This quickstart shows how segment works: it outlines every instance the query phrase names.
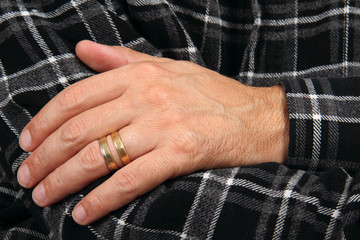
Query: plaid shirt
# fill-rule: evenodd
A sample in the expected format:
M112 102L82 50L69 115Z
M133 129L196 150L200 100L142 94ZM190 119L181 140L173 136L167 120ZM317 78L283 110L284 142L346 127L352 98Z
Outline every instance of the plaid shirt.
M0 239L360 239L360 97L360 1L351 0L290 0L286 1L272 0L178 0L0 0ZM103 181L106 177L93 183L85 189L47 208L39 208L32 202L30 190L21 189L16 179L16 172L22 161L29 155L21 150L18 143L19 133L37 112L53 97L70 84L95 74L74 56L74 45L83 38L106 44L120 45L153 55L192 61L249 85L264 86L283 84L285 88L290 120L290 138L288 159L285 165L271 163L237 168L219 169L195 173L166 182L154 190L89 226L79 226L71 218L71 210L84 195Z

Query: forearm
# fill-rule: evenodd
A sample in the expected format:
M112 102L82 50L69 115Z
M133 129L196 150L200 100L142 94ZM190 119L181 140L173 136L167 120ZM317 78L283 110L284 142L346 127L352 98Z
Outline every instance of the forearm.
M283 164L285 163L288 155L289 133L289 119L284 88L283 86L279 85L268 87L252 87L243 85L245 90L241 93L245 95L253 102L253 105L257 107L253 114L246 113L248 117L249 126L253 125L254 131L248 135L255 136L247 146L251 149L252 145L254 148L252 159L246 164L255 164L269 162L275 162Z

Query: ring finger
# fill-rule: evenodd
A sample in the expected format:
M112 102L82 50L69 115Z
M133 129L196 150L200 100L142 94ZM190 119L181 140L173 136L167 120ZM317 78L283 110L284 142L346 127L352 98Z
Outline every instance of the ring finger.
M43 207L50 205L62 199L68 195L76 192L85 187L92 182L109 173L109 169L100 150L99 141L93 141L72 158L56 169L51 173L41 182L36 187L33 192L33 198L36 204ZM128 154L130 159L133 160L149 152L155 148L159 139L155 133L151 133L144 135L141 132L136 126L132 125L125 128L120 131L121 138ZM117 164L121 161L117 154L116 149L111 138L107 137L107 142L113 158ZM152 136L146 138L143 136Z

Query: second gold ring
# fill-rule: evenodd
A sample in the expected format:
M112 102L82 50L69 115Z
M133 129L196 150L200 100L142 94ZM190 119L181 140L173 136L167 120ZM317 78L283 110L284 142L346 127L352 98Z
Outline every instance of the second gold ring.
M119 156L124 165L126 165L130 163L130 159L125 147L122 141L118 132L116 131L117 132L113 132L111 135L112 140Z
M108 168L112 171L114 171L118 169L119 168L113 159L107 142L107 137L101 137L103 138L99 139L99 144L101 152L105 160L105 162Z

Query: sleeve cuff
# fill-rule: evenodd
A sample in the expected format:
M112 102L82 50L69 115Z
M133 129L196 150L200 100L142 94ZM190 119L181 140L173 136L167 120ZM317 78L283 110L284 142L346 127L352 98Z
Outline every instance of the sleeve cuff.
M355 77L351 78L339 78L335 79L329 78L313 79L307 78L296 80L284 80L282 83L285 89L289 115L289 142L288 157L286 165L291 168L300 169L317 172L325 170L335 166L341 167L350 173L354 173L360 170L360 78Z

